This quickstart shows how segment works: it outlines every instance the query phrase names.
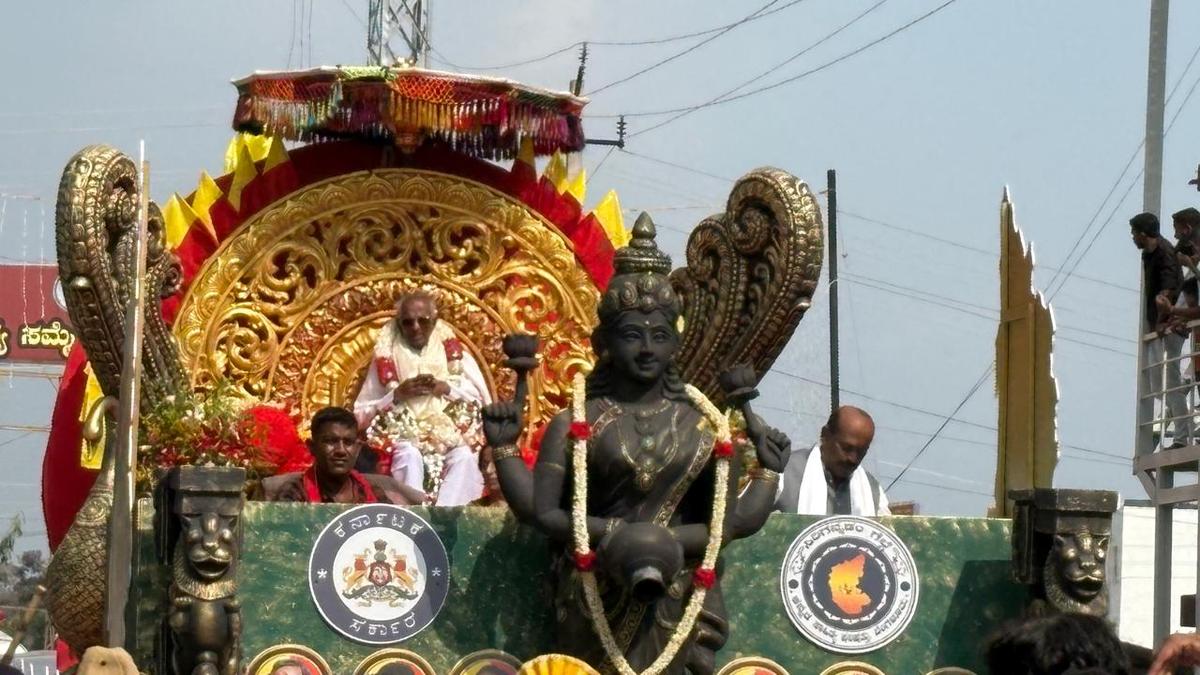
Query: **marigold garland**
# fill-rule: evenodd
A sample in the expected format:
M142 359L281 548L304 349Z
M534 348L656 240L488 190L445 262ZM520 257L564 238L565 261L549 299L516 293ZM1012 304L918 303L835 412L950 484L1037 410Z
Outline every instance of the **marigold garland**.
M709 526L709 537L701 563L693 575L693 591L682 616L664 649L653 663L640 674L633 670L616 642L606 616L594 573L595 552L591 551L587 528L587 439L590 433L586 417L586 383L583 374L576 374L573 383L572 418L570 436L573 440L572 466L574 489L572 508L573 554L582 578L585 599L593 627L599 637L608 659L621 675L658 675L671 663L693 629L708 590L716 581L715 566L722 542L732 443L729 420L702 392L689 384L686 388L687 396L717 432L713 455L716 459L716 481L712 517ZM588 428L588 433L577 432L579 425ZM730 452L718 455L718 449L730 448Z

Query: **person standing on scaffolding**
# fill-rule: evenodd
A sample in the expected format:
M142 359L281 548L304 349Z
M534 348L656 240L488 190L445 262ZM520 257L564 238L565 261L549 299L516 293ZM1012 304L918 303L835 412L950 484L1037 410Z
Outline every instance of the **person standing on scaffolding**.
M1167 328L1170 311L1160 311L1160 307L1171 307L1177 301L1182 284L1182 273L1175 249L1169 242L1161 237L1159 220L1153 213L1140 213L1129 220L1134 245L1142 252L1144 305L1143 333L1156 333L1158 337L1148 343L1147 364L1161 364L1143 371L1142 376L1149 378L1144 390L1149 393L1163 393L1166 405L1164 419L1172 422L1173 432L1172 442L1168 450L1189 446L1193 435L1193 425L1186 399L1186 391L1182 384L1180 357L1185 336ZM1165 435L1167 423L1162 428Z

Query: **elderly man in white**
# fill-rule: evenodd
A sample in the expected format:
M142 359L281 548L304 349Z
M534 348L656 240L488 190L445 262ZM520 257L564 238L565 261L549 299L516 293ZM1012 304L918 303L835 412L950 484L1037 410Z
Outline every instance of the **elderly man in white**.
M397 317L384 326L377 338L373 361L353 409L361 427L367 429L368 442L378 448L391 448L391 474L399 482L427 492L438 507L468 504L482 497L484 483L477 452L483 443L478 410L492 400L478 362L466 351L449 326L438 319L436 302L431 295L419 291L403 296L397 304Z
M842 406L833 412L822 430L820 443L808 450L794 449L779 486L776 508L784 512L818 515L846 515L875 516L890 515L889 502L879 481L861 465L874 438L875 426L869 414L854 406Z

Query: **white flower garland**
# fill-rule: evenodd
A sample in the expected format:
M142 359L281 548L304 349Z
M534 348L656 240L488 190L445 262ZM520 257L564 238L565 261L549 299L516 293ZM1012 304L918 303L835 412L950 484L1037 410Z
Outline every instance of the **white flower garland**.
M664 649L656 660L640 674L633 670L616 642L606 616L593 570L581 570L585 598L591 621L609 660L622 675L659 675L672 661L692 631L705 599L707 588L696 583L682 616ZM574 438L573 449L573 477L574 487L572 513L574 551L577 560L592 558L587 528L587 436ZM721 545L729 476L730 456L718 456L716 466L716 482L709 537L699 569L713 573ZM687 385L686 391L690 399L716 431L716 448L731 443L730 421L703 393L691 385ZM586 424L586 388L584 375L578 373L573 382L572 422Z

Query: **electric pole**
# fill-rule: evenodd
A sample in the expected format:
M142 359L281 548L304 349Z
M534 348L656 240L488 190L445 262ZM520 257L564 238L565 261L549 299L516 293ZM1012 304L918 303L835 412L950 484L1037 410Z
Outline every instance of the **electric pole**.
M369 0L368 15L368 54L373 64L382 66L401 65L428 67L431 49L430 36L430 0ZM392 48L392 39L397 36L396 49Z

